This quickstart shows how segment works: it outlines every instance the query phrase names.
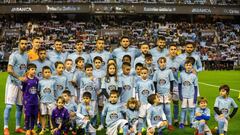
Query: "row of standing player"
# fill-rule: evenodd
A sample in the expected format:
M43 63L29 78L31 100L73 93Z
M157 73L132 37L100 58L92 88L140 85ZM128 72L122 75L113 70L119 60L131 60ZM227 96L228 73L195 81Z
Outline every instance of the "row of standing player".
M121 48L117 48L115 54L116 55L120 54L119 51L124 50L126 54L129 54L128 49L129 49L130 52L132 50L128 48L129 45L129 39L125 37L123 37L120 42L122 46ZM52 54L51 52L50 59L51 61L51 58L59 59L63 58L61 57L61 53L59 54L56 52L60 51L57 49L61 48L61 41L57 40L56 39L55 45L56 47ZM26 59L22 61L23 63L24 64L19 64L19 58L23 58L22 57L18 57L19 53L15 55L17 56L9 59L12 59L9 64L10 65L10 69L15 64L17 63L20 69L23 70L24 70L24 66ZM23 80L25 79L20 76L21 75L22 71L20 71L21 73L19 74L14 74L13 69L9 72L11 76L9 77L13 80L11 81L17 84L18 80L17 79L24 81ZM160 45L165 43L163 38L160 38L157 43L158 44L158 48L157 46L156 51L160 51L156 54L160 54L163 55L159 52L163 51L164 53L165 45ZM187 44L186 43L186 48L190 48L189 50L191 50L189 55L193 54L195 53L192 53L194 49L194 45L191 43ZM149 50L149 47L146 43L145 45L141 45L141 50L143 55L144 53L145 52L149 52L145 50ZM7 115L9 113L8 108L9 110L14 102L6 102L7 105L5 111ZM19 44L22 45L24 45L24 41L20 40ZM97 43L97 47L98 46L98 42L100 42L99 44L104 40L100 39L99 39ZM22 110L21 109L21 106L17 106L18 110ZM54 53L57 53L59 57L55 57ZM123 58L123 54L121 52L121 57L120 55L117 60L120 58L120 60L122 55ZM20 48L20 54L21 56L21 52L25 52ZM34 39L33 42L37 42L37 39ZM171 50L173 49L170 49L170 56L171 54ZM77 48L77 46L78 42L76 45L76 50ZM129 56L134 56L135 53L132 55ZM18 111L18 117L20 112ZM199 69L201 70L201 65ZM174 70L176 69L172 68L174 72ZM199 64L195 64L193 65L197 65ZM5 123L5 127L7 127ZM19 127L18 125L17 123L17 127ZM14 95L17 97L19 96ZM39 52L41 51L37 52L40 54ZM194 55L195 57L197 56L195 55ZM139 59L141 57L140 55ZM28 58L31 59L31 57ZM131 60L132 57L130 57ZM148 49L143 49L146 48ZM187 56L186 53L185 55ZM17 86L19 85L14 85ZM187 53L187 49L186 50ZM14 56L13 54L12 56ZM52 61L54 61L53 59ZM104 45L104 42L103 43ZM113 53L114 55L114 52ZM8 95L8 92L7 93Z

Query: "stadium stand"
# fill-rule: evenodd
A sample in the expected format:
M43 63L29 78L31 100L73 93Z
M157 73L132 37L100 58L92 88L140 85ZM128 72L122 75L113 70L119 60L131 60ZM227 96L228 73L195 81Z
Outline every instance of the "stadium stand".
M19 22L3 23L10 20L5 19L0 21L1 31L1 35L0 39L1 43L1 50L5 53L0 53L5 55L4 59L7 60L9 54L16 49L17 45L16 44L17 39L21 36L25 36L29 37L29 49L31 48L30 39L34 36L39 36L42 40L42 45L49 49L52 49L54 39L58 38L62 39L65 47L65 51L72 52L74 43L75 43L76 39L82 39L85 43L85 50L89 53L95 45L95 39L99 36L104 36L108 50L110 50L118 45L119 37L128 34L132 40L132 45L136 46L143 41L147 41L152 47L155 43L156 39L160 34L166 37L168 45L173 42L178 44L180 50L183 50L182 46L186 40L191 40L197 43L199 52L203 61L233 61L229 67L233 67L233 65L239 65L240 51L240 45L239 41L240 37L240 24L218 22L206 23L191 23L183 21L168 22L160 18L161 19L147 18L145 15L145 21L139 21L141 17L137 18L129 18L123 15L117 17L113 15L107 15L105 16L97 16L93 17L89 20L83 19L79 21L61 21L62 16L53 16L51 20L46 20L39 18L35 20L24 22L23 20ZM217 63L213 64L206 63L206 70L217 65L222 65ZM224 67L218 66L220 67L215 69L221 69ZM115 21L117 20L123 20L121 21Z

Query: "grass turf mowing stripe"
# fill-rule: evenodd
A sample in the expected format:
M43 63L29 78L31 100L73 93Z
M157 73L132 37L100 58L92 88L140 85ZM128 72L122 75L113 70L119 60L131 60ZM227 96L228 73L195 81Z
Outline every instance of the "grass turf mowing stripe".
M215 85L202 82L197 82L200 84L209 86L219 88L220 86ZM231 91L240 92L240 90L232 89L231 87Z

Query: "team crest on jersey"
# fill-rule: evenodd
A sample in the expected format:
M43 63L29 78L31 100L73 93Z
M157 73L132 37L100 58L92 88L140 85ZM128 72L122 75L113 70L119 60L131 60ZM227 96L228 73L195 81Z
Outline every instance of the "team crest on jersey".
M94 90L93 86L86 86L85 89L87 91L93 91Z
M156 116L152 119L154 119L154 121L160 121L161 120L161 116Z
M55 121L57 124L61 124L62 122L62 118L59 117L55 119Z
M116 86L114 85L110 85L108 88L109 91L113 90L117 90Z
M118 114L114 112L110 114L110 119L115 120L113 119L118 119Z
M150 92L148 91L150 90L144 89L142 92L143 95L148 96Z
M166 84L166 80L162 79L160 79L159 82L160 85L162 85Z
M125 85L124 84L123 89L128 91L131 90L131 86L129 85Z
M43 91L44 93L49 94L51 93L51 89L49 88L45 88Z
M153 70L150 66L148 69L149 71L150 76L153 72Z
M29 90L30 93L32 94L36 94L37 92L37 91L36 87L31 87Z
M57 90L61 91L62 89L63 91L63 86L58 84L57 86L56 84Z
M38 75L38 77L42 77L42 72L40 72L36 75Z
M25 70L26 69L26 65L25 64L21 64L19 68L21 69L19 70Z
M137 118L133 118L131 121L132 125L133 124L138 120Z
M185 86L190 86L192 84L188 81L184 81L183 84Z
M221 109L222 114L228 114L229 110L225 108Z

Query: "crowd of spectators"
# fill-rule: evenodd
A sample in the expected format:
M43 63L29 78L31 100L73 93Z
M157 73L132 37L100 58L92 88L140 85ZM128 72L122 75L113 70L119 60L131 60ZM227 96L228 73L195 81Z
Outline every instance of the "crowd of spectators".
M85 43L85 51L90 52L93 48L95 44L95 39L101 36L105 37L107 49L110 51L118 45L119 39L122 35L127 35L130 37L132 45L138 47L137 45L141 42L147 41L153 47L158 36L162 35L166 37L168 45L172 43L177 43L179 47L179 53L184 50L183 45L186 40L190 40L196 42L197 46L197 53L200 53L202 61L234 61L234 65L240 65L240 45L239 41L240 37L240 25L236 24L219 22L211 23L190 23L181 21L179 22L168 22L161 19L155 20L140 21L136 19L127 19L123 16L117 16L119 17L108 15L110 16L96 16L91 18L91 20L81 21L70 21L71 19L67 21L59 21L58 19L48 20L39 20L24 22L16 22L4 23L10 20L0 20L0 27L1 28L0 35L0 60L4 59L7 60L9 55L13 51L17 49L17 39L22 36L29 37L29 50L31 47L30 43L33 36L39 36L42 40L42 45L49 49L52 49L53 41L58 38L62 39L65 47L65 51L73 52L76 39L82 39Z

